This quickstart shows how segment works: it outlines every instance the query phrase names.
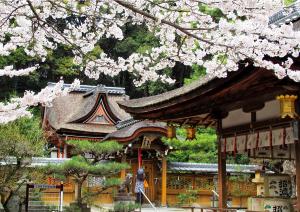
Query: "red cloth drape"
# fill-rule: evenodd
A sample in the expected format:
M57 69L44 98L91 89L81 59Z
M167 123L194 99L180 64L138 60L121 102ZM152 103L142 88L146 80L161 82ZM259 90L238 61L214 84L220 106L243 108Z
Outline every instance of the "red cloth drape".
M140 148L138 148L138 167L141 168L142 166L142 149Z

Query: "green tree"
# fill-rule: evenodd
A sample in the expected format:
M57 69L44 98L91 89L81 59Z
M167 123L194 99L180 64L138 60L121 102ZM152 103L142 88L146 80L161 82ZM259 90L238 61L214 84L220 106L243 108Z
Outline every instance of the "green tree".
M169 154L168 159L169 161L180 162L195 162L208 163L217 162L217 153L216 138L215 130L211 128L202 128L198 127L196 134L196 138L192 140L186 140L185 129L181 128L177 129L177 137L172 139L163 138L163 142L164 142L170 146L172 146L174 150Z
M168 139L163 137L163 142L168 145L173 147L173 149L168 156L168 161L179 162L186 162L209 163L217 163L217 136L214 128L208 128L198 127L196 133L195 139L191 140L186 140L186 132L184 128L178 128L176 131L176 138ZM227 158L227 163L244 164L248 164L251 160L245 155L240 155L238 154L234 156L228 155Z
M67 143L73 147L72 151L74 155L71 159L61 164L55 165L51 164L44 168L46 174L57 174L63 176L68 177L74 181L78 187L76 197L77 195L76 203L78 207L82 207L90 198L102 193L106 189L119 185L121 183L119 178L115 177L122 169L128 168L128 164L109 161L109 158L122 149L122 145L121 145L114 141L100 142L93 142L86 140L71 140ZM83 185L87 178L92 176L99 177L103 177L102 185L100 189L94 192L90 191L90 192L83 193L82 189Z
M32 157L36 156L40 156L44 155L45 140L43 134L43 132L40 126L40 120L39 116L35 116L32 118L21 118L14 122L11 122L5 125L0 125L0 159L1 163L0 170L0 189L1 201L6 211L10 211L7 205L13 195L19 195L20 188L28 181L36 174L34 170L29 168L30 162Z
M294 1L296 0L284 0L285 7L286 6L288 6L296 2Z

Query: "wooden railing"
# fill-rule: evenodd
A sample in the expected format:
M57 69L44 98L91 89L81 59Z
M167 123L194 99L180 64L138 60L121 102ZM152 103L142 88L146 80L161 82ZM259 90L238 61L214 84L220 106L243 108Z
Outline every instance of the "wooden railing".
M184 206L181 208L187 209L191 209L192 212L194 212L197 208L197 211L204 212L237 212L239 210L243 210L247 212L266 212L264 211L257 211L247 210L247 208L235 207L228 208L224 209L213 207L205 207L189 206Z

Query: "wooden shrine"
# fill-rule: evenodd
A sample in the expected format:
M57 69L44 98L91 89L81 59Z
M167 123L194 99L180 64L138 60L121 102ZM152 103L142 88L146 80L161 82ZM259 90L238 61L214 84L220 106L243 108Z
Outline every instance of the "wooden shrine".
M170 163L167 165L166 156L171 149L161 141L161 136L174 136L175 130L172 126L168 127L166 123L148 120L136 120L118 106L117 102L128 99L123 88L119 88L102 86L93 86L81 85L80 88L63 97L55 99L52 107L44 108L43 119L43 126L48 139L49 144L52 150L51 156L62 160L71 156L70 147L66 146L66 141L72 139L84 139L99 142L110 140L116 140L124 146L123 151L121 151L114 156L114 160L126 162L132 167L130 169L122 171L120 176L123 180L128 173L132 173L133 179L131 188L134 192L135 174L139 165L138 162L138 152L141 152L142 164L145 170L146 178L149 186L145 192L151 201L163 206L178 204L178 194L188 192L186 191L191 188L199 190L196 202L201 205L210 206L214 200L212 198L212 189L216 187L217 164ZM248 182L229 182L230 188L230 196L232 200L232 204L245 207L249 196L254 194L253 183ZM244 174L252 176L258 167L256 166L242 166L228 165L228 172L234 176ZM64 183L65 189L64 199L65 204L74 201L76 186L70 179ZM95 200L96 203L112 203L114 200L113 195L114 191L111 189L105 193L98 196ZM86 180L85 186L91 189L97 189L101 184L101 179L96 177L92 177ZM195 129L191 126L187 129L189 139L192 139L195 133ZM49 176L47 183L54 185L61 182ZM42 198L46 202L52 197L46 196ZM244 193L241 193L236 191L243 187Z
M300 209L300 156L299 131L299 111L300 105L298 97L300 89L300 84L288 78L278 79L273 70L267 70L250 65L245 67L241 63L239 71L233 72L229 72L227 78L215 78L205 77L187 86L158 95L144 98L124 101L119 102L120 107L130 114L136 119L143 119L161 121L169 123L170 127L170 131L169 135L172 135L172 124L176 124L194 127L198 125L205 126L212 126L217 129L218 139L218 162L219 166L218 179L218 190L220 197L219 208L226 208L227 193L226 188L226 155L242 153L255 158L260 158L296 160L297 172L297 194L298 198L297 203ZM295 57L292 69L298 70L300 64L299 59ZM279 58L274 61L280 62Z

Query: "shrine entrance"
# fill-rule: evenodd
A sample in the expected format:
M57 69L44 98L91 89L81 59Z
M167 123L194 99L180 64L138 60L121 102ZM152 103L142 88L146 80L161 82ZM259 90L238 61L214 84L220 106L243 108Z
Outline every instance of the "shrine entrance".
M154 168L155 168L153 160L144 160L142 166L144 168L146 177L145 178L147 183L144 183L145 189L145 193L148 198L153 202L155 199L155 188L154 184L155 184L154 180L155 176L154 177L155 172ZM131 170L133 174L132 187L132 192L134 193L136 179L136 175L138 168L138 163L137 161L133 161L131 164ZM147 186L148 184L148 188ZM144 203L146 203L145 201Z
M162 142L160 138L167 135L166 124L158 122L138 121L139 122L134 121L131 125L126 122L123 123L124 127L115 132L108 135L104 140L115 140L123 144L124 154L120 155L120 161L125 162L130 165L130 169L122 170L120 174L121 179L125 179L128 172L132 175L131 193L134 195L137 171L140 166L145 170L145 194L152 203L158 203L163 206L166 206L166 194L167 170L166 155L169 147L164 143ZM146 199L143 203L148 204Z

